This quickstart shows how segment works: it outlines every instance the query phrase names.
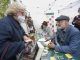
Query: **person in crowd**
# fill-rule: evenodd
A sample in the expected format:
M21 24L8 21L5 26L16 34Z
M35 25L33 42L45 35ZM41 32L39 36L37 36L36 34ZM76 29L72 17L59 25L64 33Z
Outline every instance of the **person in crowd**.
M35 28L33 22L33 21L30 16L27 16L26 18L26 22L28 31L29 35L31 33L35 33Z
M80 30L80 7L78 10L79 15L75 16L72 23L74 26Z
M16 55L18 55L21 51L25 50L25 54L26 53L30 52L30 47L28 50L27 46L28 48L27 44L33 41L29 38L27 36L24 31L19 22L25 19L25 9L23 5L16 3L18 2L12 2L14 3L10 4L6 11L6 16L2 19L0 21L0 60L17 60ZM25 35L25 39L24 37ZM26 49L27 47L27 51Z
M54 42L50 42L48 45L49 48L53 49L58 52L67 53L69 53L76 57L80 56L80 33L78 29L71 25L69 25L69 17L64 15L62 15L60 16L55 19L57 22L57 26L58 30L56 34L56 39L55 41L54 39ZM55 43L56 40L57 40L57 43Z
M48 22L47 21L43 21L42 25L41 26L41 31L42 35L48 39L50 39L48 38L52 36L52 33L49 27L48 26Z

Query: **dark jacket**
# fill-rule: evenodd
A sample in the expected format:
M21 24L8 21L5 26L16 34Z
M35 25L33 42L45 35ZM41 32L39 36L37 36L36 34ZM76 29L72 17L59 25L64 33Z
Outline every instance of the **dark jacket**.
M21 52L24 48L25 47L24 44L23 39L24 31L20 25L13 17L8 15L9 16L4 17L1 21L0 19L0 58L3 52L4 52L4 48L7 48L5 47L9 44L9 46L3 60L16 60L16 55ZM8 44L6 44L7 41L8 43Z
M57 37L59 38L57 38L59 45L60 43L60 46L56 46L55 49L57 51L65 53L70 53L74 56L80 56L80 31L76 28L70 25L64 32L63 36L61 37L62 34L60 33L58 33Z

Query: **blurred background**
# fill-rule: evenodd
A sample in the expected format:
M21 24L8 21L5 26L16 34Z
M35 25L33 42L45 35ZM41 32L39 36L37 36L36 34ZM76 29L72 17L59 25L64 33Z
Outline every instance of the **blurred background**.
M65 15L69 16L71 20L70 19L70 23L71 23L74 17L74 16L78 15L78 12L77 11L80 6L80 0L0 0L0 18L3 17L5 13L4 12L6 9L8 5L9 4L13 2L14 1L20 2L19 3L24 5L27 11L26 11L28 16L31 16L34 24L35 28L38 29L43 21L48 21L49 23L49 27L50 25L51 29L55 28L54 31L56 28L56 22L54 21L56 17L58 17L60 15Z

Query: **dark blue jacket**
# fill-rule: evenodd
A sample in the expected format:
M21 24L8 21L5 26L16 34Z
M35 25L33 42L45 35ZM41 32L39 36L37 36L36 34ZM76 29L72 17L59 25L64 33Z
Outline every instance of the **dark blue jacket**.
M4 52L4 48L6 48L6 47L9 43L9 47L5 55L3 60L16 60L16 55L21 52L24 48L25 47L24 44L23 39L24 31L20 25L13 17L8 15L9 16L4 17L1 21L0 19L0 58L3 52ZM8 42L8 44L5 43Z
M56 46L55 49L57 51L65 53L70 53L74 56L80 56L80 31L76 28L70 25L69 26L65 31L63 36L61 40L60 36L63 34L60 33L57 35L58 39L57 38L59 45L60 43L60 46Z

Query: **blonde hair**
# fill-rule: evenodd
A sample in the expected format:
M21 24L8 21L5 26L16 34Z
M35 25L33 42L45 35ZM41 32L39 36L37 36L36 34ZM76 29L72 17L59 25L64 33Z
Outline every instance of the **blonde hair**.
M19 11L26 12L26 10L24 6L23 5L16 2L13 2L13 3L9 5L8 9L7 9L5 14L8 15L17 13Z

